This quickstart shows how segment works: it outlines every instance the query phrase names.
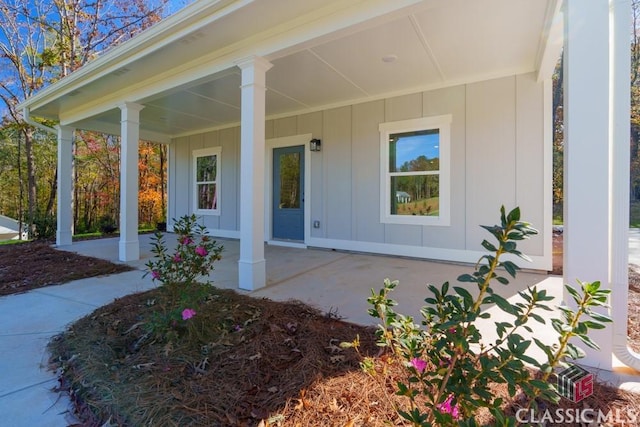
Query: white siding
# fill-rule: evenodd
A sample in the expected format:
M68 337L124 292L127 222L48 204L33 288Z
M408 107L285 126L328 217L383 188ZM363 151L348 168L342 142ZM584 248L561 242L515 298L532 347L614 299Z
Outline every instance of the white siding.
M311 223L315 220L320 221L320 229L311 228L311 237L326 237L326 215L324 215L323 202L323 190L324 161L322 152L318 153L311 153L310 158L306 160L307 166L311 166L311 195L305 194L305 199L310 197L311 207ZM298 129L297 134L310 134L314 137L324 141L323 132L323 112L314 112L316 113L305 114L298 117Z
M323 129L324 139L322 143L322 151L324 159L324 182L326 186L323 190L323 201L322 205L325 210L326 238L352 240L352 219L352 193L351 189L352 169L352 149L351 130L352 124L351 107L344 107L336 109L329 110L324 113Z
M506 208L514 207L516 198L515 171L516 152L515 111L516 92L515 77L511 77L467 85L466 110L466 226L466 249L481 250L481 241L487 237L487 232L477 226L481 224L491 225L496 223L498 219L499 207L504 204Z
M169 176L173 177L170 183L169 206L169 225L173 225L173 220L192 212L190 184L191 154L189 146L189 137L184 137L173 140L171 153L175 153L169 159Z
M310 154L305 163L311 170L310 208L310 219L320 221L320 229L312 228L309 245L474 262L481 250L480 242L489 236L479 225L497 223L500 205L509 209L519 204L524 219L533 223L543 234L551 219L545 217L545 184L551 181L543 175L549 148L545 146L544 118L544 84L536 81L533 75L522 75L418 93L267 121L265 129L267 139L306 134L322 139L322 151ZM379 217L380 194L379 123L440 115L451 114L451 226L433 226L382 224ZM170 186L172 197L169 213L182 215L192 210L191 167L191 150L222 145L222 200L220 217L206 219L208 226L230 235L238 232L239 216L239 128L235 127L174 140ZM552 248L544 246L542 237L523 244L526 253L538 257L537 268L550 268Z
M239 168L240 158L240 127L218 130L219 137L218 144L222 147L221 188L221 214L219 218L219 229L239 231L239 199L236 195L240 193L240 181L241 177Z
M358 241L383 243L385 239L385 225L379 222L380 188L379 167L380 159L378 124L385 121L384 116L384 101L376 101L357 105L353 107L353 152L358 154L354 155L353 168L352 193L353 194L352 207L354 214L352 218L352 228L355 232L354 239Z
M545 153L545 145L541 143L544 139L544 111L538 106L542 105L544 95L533 75L517 76L516 133L516 203L521 209L526 220L534 224L536 228L541 228L544 223L544 215L543 202L551 204L552 200L545 200L545 178L543 172L543 168ZM543 238L536 238L523 242L520 246L521 250L530 255L543 255ZM550 189L546 189L546 193L550 195Z
M427 226L422 227L423 245L435 247L456 249L465 247L466 211L466 199L465 195L466 177L465 161L466 157L466 135L465 86L458 86L450 88L446 88L425 93L423 99L423 116L435 116L447 114L452 114L451 133L451 163L450 167L451 181L451 200L450 211L451 219L449 227Z

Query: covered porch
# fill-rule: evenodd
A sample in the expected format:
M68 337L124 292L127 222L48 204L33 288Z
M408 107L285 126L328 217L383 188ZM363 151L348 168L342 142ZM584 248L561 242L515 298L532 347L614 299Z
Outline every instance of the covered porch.
M215 268L210 278L214 286L231 289L257 297L264 297L281 301L293 299L301 301L328 313L335 314L347 321L363 324L376 324L376 320L367 314L368 305L366 300L371 294L371 289L380 290L384 279L398 280L400 284L390 297L398 302L397 312L412 315L419 324L420 310L427 295L426 284L439 286L448 280L454 286L459 275L472 272L474 266L469 264L437 262L405 257L389 256L314 248L305 249L270 245L264 245L266 264L266 287L249 292L238 288L238 260L240 256L240 242L236 239L214 238L218 243L224 246L221 260L215 263ZM554 304L559 304L562 299L562 278L537 271L527 270L527 262L516 262L523 270L506 286L494 283L495 290L506 298L517 298L517 293L531 286L540 286L557 298ZM118 237L76 242L71 246L57 248L118 263ZM125 263L141 270L139 277L143 277L144 264L153 258L152 250L152 234L141 234L140 239L140 259ZM165 233L165 240L169 249L176 241L175 234ZM467 287L472 294L476 293L472 284L456 284ZM503 315L499 310L495 310L494 316ZM486 329L489 334L493 328L488 324Z
M611 370L613 352L629 366L640 369L640 360L626 348L629 98L629 0L559 0L514 2L502 0L478 2L426 0L378 1L241 2L232 1L196 2L145 33L116 48L22 104L27 121L31 115L59 121L58 246L71 245L71 148L75 129L88 129L121 135L121 210L118 260L135 261L145 253L137 232L137 151L139 138L170 144L170 203L197 211L200 207L185 195L191 191L176 180L190 173L176 167L176 158L189 165L208 134L214 137L221 157L233 158L238 168L224 166L231 177L220 196L232 201L221 215L216 204L209 218L220 236L239 238L238 256L229 270L240 287L251 290L283 288L287 281L269 287L269 277L283 260L265 252L265 134L282 137L309 133L324 140L324 151L312 160L312 194L305 199L317 216L305 218L305 245L312 246L375 248L375 252L472 262L480 251L477 226L490 221L500 203L537 213L532 222L542 229L544 242L536 248L537 269L548 269L551 244L551 76L560 50L565 51L565 206L564 281L600 281L613 289L614 327L593 335L603 351L589 353L585 363ZM384 163L377 144L380 124L451 113L453 121L451 176L458 178L443 194L451 199L451 213L441 225L416 227L384 223L375 201L385 199L369 164ZM330 270L341 262L339 257L313 272L326 272L336 285L316 281L327 299L338 303L341 287L356 289L348 269ZM379 286L382 278L401 268L392 263L366 262L382 269L366 289ZM411 266L416 278L426 277L416 264ZM335 199L321 199L345 188ZM294 265L306 255L296 252Z

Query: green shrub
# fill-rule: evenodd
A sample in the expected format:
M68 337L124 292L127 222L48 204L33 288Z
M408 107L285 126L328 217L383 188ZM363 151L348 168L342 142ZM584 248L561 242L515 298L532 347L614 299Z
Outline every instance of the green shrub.
M549 381L556 367L566 366L566 360L582 358L585 353L570 341L575 336L590 348L599 348L588 336L590 329L603 329L610 318L593 310L606 305L610 291L600 289L600 282L580 283L579 291L566 285L578 308L559 307L563 318L550 320L559 337L557 345L550 347L536 338L526 339L520 334L522 329L532 332L529 322L547 323L541 311L552 311L548 304L553 298L544 291L533 287L519 293L522 301L513 304L497 294L491 286L494 281L504 285L509 283L507 276L515 277L519 267L511 261L501 259L506 254L527 259L517 248L517 242L538 233L527 223L521 221L518 207L507 214L502 206L500 225L483 226L498 242L494 243L484 240L481 245L492 254L481 256L473 273L459 276L458 282L475 284L478 295L474 296L463 286L450 286L447 281L440 288L428 284L429 294L421 311L422 325L415 324L412 317L397 313L391 308L397 304L388 295L399 284L386 279L379 293L372 290L370 315L381 320L377 333L379 345L389 349L393 358L406 367L406 381L397 382L397 394L407 398L407 406L397 412L414 426L476 426L475 417L481 408L487 408L494 417L497 425L516 426L516 418L503 415L503 398L491 392L491 383L506 383L511 399L519 392L527 396L529 404L534 406L539 399L555 402L559 399L555 386ZM492 343L483 342L476 320L491 318L484 309L493 304L512 317L511 321L495 322L498 339ZM547 360L541 363L526 354L533 343L544 351ZM377 375L372 358L362 361L362 368L371 375ZM538 379L526 367L532 366L540 370ZM416 404L418 395L427 401L425 405ZM342 344L346 347L357 347L357 341ZM581 320L586 314L591 320Z
M105 215L99 218L98 224L98 228L102 234L106 234L108 235L113 234L117 230L117 226L116 222L112 216L108 215Z
M209 237L205 228L198 223L195 215L182 217L174 223L174 229L177 239L177 247L170 253L162 233L156 231L151 248L155 258L146 264L147 269L145 276L150 274L154 282L159 282L164 291L162 301L154 302L158 307L153 317L148 323L151 334L160 339L174 339L190 324L189 319L197 314L199 305L203 302L207 295L210 284L209 276L214 268L214 262L220 260L223 247Z
M46 240L54 238L56 234L57 222L56 217L52 215L48 215L40 213L36 213L33 219L34 229L35 229L34 234L31 238L36 239Z

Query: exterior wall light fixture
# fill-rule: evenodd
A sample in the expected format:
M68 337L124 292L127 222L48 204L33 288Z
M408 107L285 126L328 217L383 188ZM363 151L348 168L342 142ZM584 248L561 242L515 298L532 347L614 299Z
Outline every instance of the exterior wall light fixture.
M314 152L318 152L321 151L321 140L315 138L310 140L310 151Z

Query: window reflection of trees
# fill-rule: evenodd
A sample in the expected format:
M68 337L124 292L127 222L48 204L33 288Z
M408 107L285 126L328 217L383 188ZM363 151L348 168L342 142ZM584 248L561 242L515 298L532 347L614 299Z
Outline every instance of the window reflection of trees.
M439 212L439 181L440 160L438 156L431 158L424 154L418 154L415 158L405 161L398 165L398 147L410 138L437 134L438 130L425 130L391 135L389 147L390 172L395 173L391 178L391 214L398 215L422 215L437 216ZM426 153L431 148L438 148L438 142L433 146L426 142L422 151ZM403 141L403 137L408 139Z
M280 196L279 207L283 209L300 208L300 153L288 153L286 154L281 154L279 159L280 165Z
M198 197L198 209L209 210L213 210L217 209L217 188L216 184L217 176L217 156L214 155L198 157L196 162L197 168L196 174Z

